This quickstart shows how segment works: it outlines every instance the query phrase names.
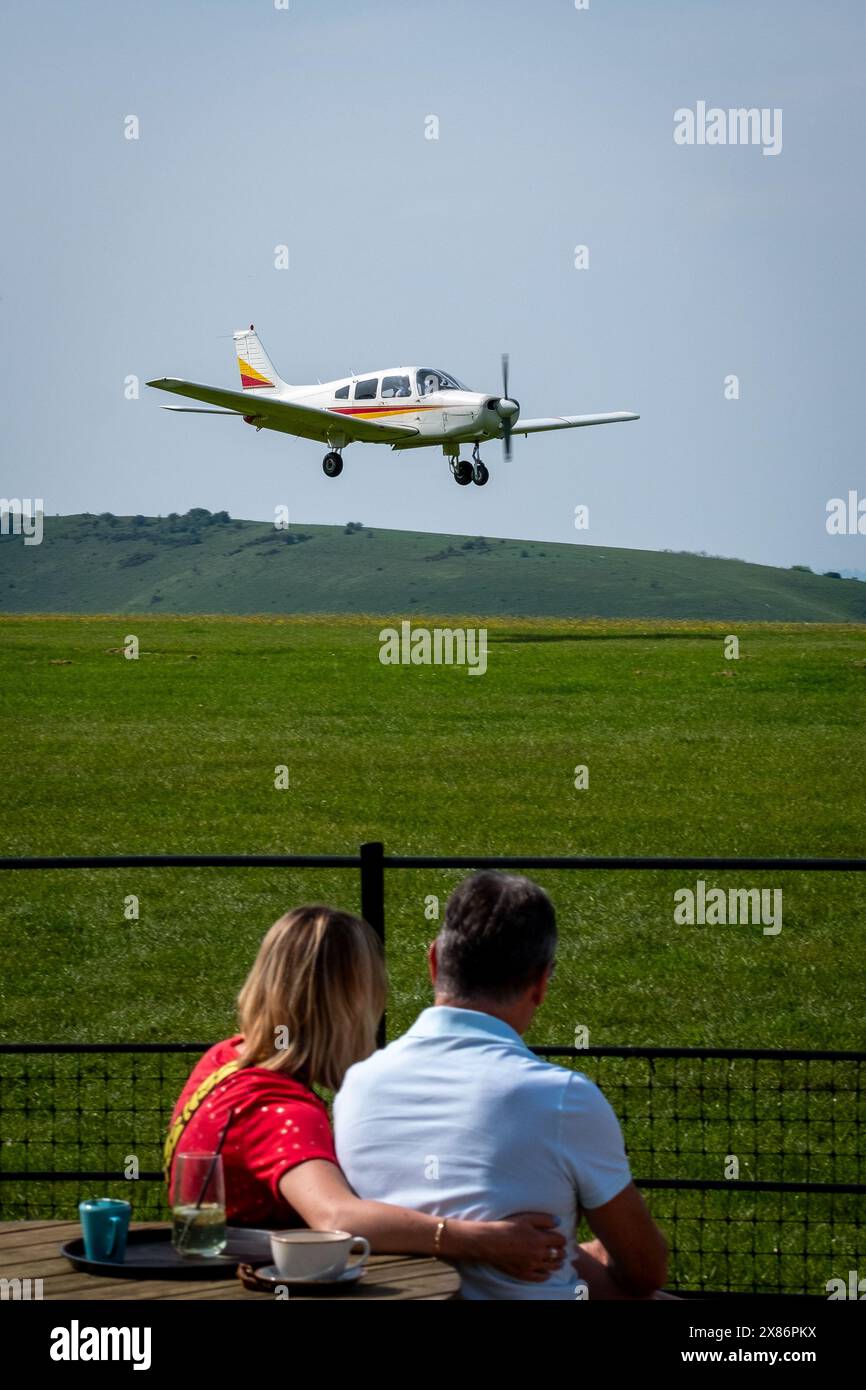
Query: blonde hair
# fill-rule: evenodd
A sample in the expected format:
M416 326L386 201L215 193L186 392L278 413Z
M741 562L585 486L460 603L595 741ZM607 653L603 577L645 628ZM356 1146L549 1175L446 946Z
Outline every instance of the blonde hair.
M243 1041L240 1050L243 1063L289 1073L307 1085L318 1084L330 1090L338 1089L349 1066L371 1054L375 1047L377 1025L385 1005L386 979L382 946L372 929L361 919L326 906L316 905L294 909L277 920L264 937L255 961L238 997L238 1012Z

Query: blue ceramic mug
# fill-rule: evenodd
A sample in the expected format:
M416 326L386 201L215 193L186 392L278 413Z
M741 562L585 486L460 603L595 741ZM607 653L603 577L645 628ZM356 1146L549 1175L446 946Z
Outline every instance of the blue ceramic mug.
M131 1213L131 1205L127 1201L109 1198L97 1198L79 1202L79 1211L83 1234L86 1257L92 1261L122 1263L125 1256L127 1236Z

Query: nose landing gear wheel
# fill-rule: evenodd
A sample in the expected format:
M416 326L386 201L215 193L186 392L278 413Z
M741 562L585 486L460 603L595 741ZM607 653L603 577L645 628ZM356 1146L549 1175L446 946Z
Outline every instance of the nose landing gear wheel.
M324 458L322 466L325 475L330 478L335 478L342 472L343 466L343 462L339 453L331 451Z
M473 480L473 468L472 464L465 460L459 460L451 464L451 470L455 480L460 486L466 486Z
M489 481L489 472L485 465L478 459L473 466L472 475L473 482L478 486L483 486Z

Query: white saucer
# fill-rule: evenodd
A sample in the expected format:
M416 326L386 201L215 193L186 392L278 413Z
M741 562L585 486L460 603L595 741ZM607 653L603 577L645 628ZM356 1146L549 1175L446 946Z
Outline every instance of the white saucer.
M327 1284L337 1285L353 1283L360 1279L364 1272L366 1261L346 1268L337 1276L330 1275L309 1277L287 1276L283 1275L274 1263L257 1269L255 1274L269 1281L273 1280L278 1283L288 1285Z

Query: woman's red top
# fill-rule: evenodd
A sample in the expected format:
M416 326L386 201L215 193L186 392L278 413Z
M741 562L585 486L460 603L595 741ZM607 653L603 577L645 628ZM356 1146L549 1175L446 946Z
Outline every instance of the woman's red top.
M226 1193L226 1213L229 1224L276 1227L303 1224L279 1192L279 1181L286 1171L312 1158L337 1162L327 1110L317 1095L302 1083L265 1067L251 1066L231 1074L207 1094L182 1131L174 1157L185 1152L213 1152L230 1111L235 1112L222 1148ZM194 1068L177 1102L172 1121L209 1074L237 1057L242 1034L213 1045Z

